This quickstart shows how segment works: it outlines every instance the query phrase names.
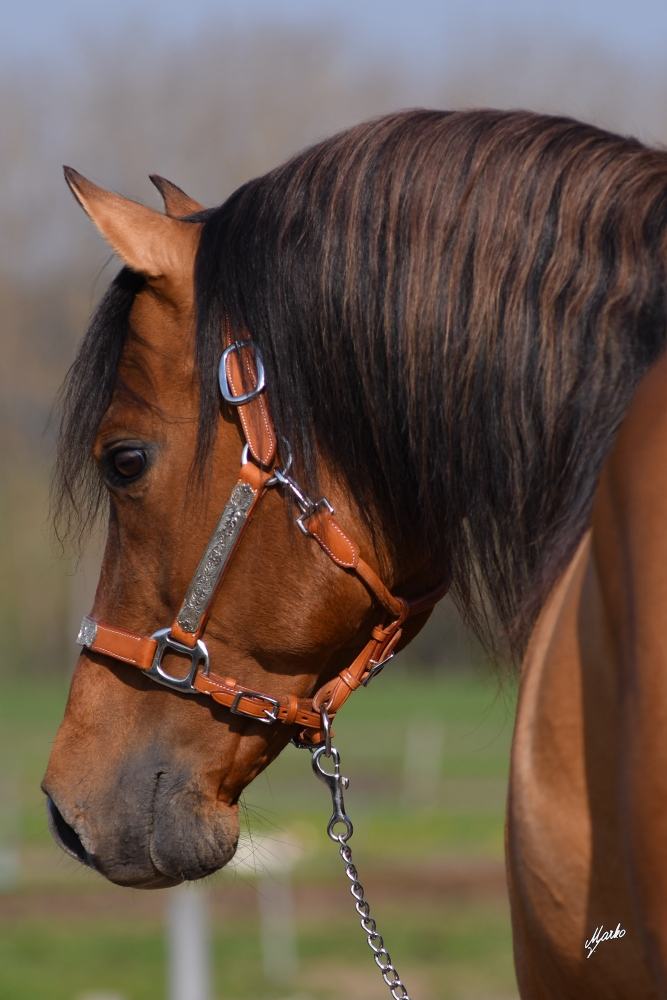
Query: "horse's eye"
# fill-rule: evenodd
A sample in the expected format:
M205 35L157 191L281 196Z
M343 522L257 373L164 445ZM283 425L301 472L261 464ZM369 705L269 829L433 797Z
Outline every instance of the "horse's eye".
M140 475L144 470L146 465L146 456L143 451L136 449L121 449L113 453L112 458L112 463L115 470L123 479L133 479Z

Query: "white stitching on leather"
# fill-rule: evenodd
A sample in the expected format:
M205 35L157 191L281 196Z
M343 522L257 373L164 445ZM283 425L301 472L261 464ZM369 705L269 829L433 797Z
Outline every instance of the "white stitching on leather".
M256 399L259 405L263 422L270 442L270 452L275 448L275 440L273 436L272 429L269 423L264 401L260 395ZM250 362L248 357L244 355L244 364L249 375L256 385L255 376L250 366ZM268 453L266 456L262 455L260 459L264 465L269 459ZM243 427L246 428L245 422Z
M310 532L334 562L346 568L354 568L358 562L358 554L355 550L354 544L344 531L332 520L329 520L329 525L338 532L341 537L351 549L352 553L352 561L348 562L344 561L329 548L323 538L315 531Z

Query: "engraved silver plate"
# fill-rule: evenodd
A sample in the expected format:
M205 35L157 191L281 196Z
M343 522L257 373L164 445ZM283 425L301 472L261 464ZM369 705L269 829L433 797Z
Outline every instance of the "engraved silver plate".
M95 641L97 633L97 622L87 616L84 615L76 641L76 643L82 646L87 647L91 646Z
M197 632L204 614L225 568L248 515L256 494L249 484L241 482L236 484L219 520L189 587L177 619L178 624L184 632L191 633Z

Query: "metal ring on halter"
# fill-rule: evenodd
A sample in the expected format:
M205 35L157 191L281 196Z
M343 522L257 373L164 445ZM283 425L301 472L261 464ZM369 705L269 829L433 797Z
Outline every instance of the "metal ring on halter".
M268 488L280 484L283 482L286 475L292 464L292 454L287 443L285 446L288 455L287 460L281 469L274 469L274 475L264 484Z
M202 640L198 640L195 647L191 648L172 638L168 627L154 632L150 639L157 640L157 644L151 667L146 671L146 675L155 681L174 690L190 694L201 694L194 686L194 681L200 667L203 675L208 677L209 671L209 656L207 648ZM170 650L185 657L190 660L190 669L185 677L175 677L167 673L162 666L163 657Z
M282 471L276 468L273 476L265 482L264 487L268 488L283 482L282 478L290 467L292 462L292 457L291 452L289 452L287 461ZM241 466L245 465L249 460L249 445L246 443L243 447L241 455Z
M316 504L294 480L286 474L286 470L280 470L276 469L274 474L279 484L290 490L299 508L302 512L302 516L312 514L316 508Z
M265 372L261 352L253 340L244 340L235 342L223 351L219 365L219 383L222 396L227 403L234 406L247 404L257 397L265 388ZM253 348L257 378L257 384L253 390L239 396L234 396L231 391L226 368L226 360L230 353L235 350L240 352L243 348Z
M320 507L326 507L331 515L334 513L334 509L326 497L321 497L317 502L313 502L312 509L303 512L296 520L296 522L301 531L308 537L312 537L312 534L304 522L304 519L311 517Z
M330 757L332 754L332 742L331 725L326 706L323 706L320 712L322 727L325 737L324 748L326 757Z

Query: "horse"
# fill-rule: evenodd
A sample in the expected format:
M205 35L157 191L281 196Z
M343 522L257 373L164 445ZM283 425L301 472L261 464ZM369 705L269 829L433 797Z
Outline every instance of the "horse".
M507 814L507 861L518 981L522 998L665 997L663 894L663 650L658 603L664 588L662 506L666 302L667 153L574 120L525 112L416 110L388 115L338 133L241 187L219 208L205 209L164 178L153 177L165 201L165 215L101 189L66 167L71 191L123 263L91 321L60 396L62 418L54 486L54 512L60 538L77 533L106 511L109 529L94 606L82 626L69 697L43 782L52 834L64 850L118 885L155 889L205 877L228 863L236 850L240 792L294 739L321 750L340 705L423 627L433 605L448 587L465 620L501 661L523 659Z

